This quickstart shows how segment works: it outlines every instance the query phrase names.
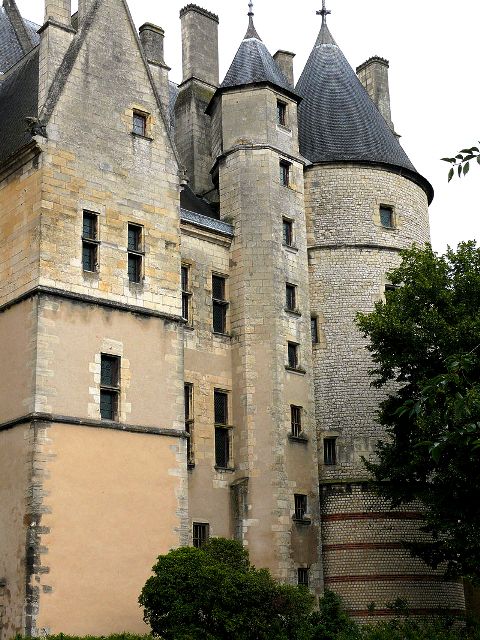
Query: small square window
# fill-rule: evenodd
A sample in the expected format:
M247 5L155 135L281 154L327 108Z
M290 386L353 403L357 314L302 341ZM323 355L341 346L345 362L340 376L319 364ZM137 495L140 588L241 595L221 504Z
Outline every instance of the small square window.
M209 539L209 523L197 523L193 522L193 546L197 548L202 547Z
M146 124L147 120L146 115L137 112L133 112L133 128L132 130L134 134L146 137Z
M380 221L382 226L386 228L390 228L390 229L394 228L394 220L393 209L394 208L382 205L380 207Z
M318 319L316 316L312 316L311 319L311 332L312 344L317 344L318 342Z
M296 286L291 284L286 283L286 309L289 311L296 311Z
M287 348L288 366L289 368L296 369L298 368L299 361L298 358L298 344L292 342L288 342Z
M293 405L291 405L291 435L297 438L301 437L302 433L302 419L301 421L302 413L302 407Z
M297 573L297 581L299 586L309 587L309 569L307 568L298 568Z
M324 464L330 466L337 465L337 446L336 442L337 438L330 437L328 438L324 438L323 442L324 448Z
M286 126L287 116L287 107L286 103L279 101L277 101L277 123L283 126Z
M296 520L303 520L307 513L307 495L301 494L294 494L294 500L295 512L294 516Z
M280 176L280 184L287 187L290 185L290 173L291 163L284 160L280 160L279 166Z
M291 220L283 218L283 244L289 247L293 246L293 223Z

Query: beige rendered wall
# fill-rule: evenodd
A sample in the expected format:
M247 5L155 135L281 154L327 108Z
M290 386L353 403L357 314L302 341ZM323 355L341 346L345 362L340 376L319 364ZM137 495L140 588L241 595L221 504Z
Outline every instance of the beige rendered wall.
M26 570L26 539L28 524L27 517L28 461L28 439L29 425L19 425L14 428L0 432L0 582L0 640L9 640L17 633L23 632Z
M8 301L33 287L37 283L38 277L40 192L40 174L37 169L38 159L28 162L14 173L3 179L0 177L0 259L0 306Z
M44 495L42 524L46 531L41 540L41 570L31 581L39 587L39 613L36 623L38 632L98 635L124 631L147 632L137 601L141 589L157 556L178 545L182 518L178 500L183 479L181 469L185 453L183 440L155 435L131 433L67 425L54 425L46 428L44 454L49 460L43 487Z

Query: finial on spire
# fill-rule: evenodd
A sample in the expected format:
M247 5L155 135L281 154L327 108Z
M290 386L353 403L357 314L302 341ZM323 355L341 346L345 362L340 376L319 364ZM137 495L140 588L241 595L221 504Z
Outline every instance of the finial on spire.
M253 17L254 14L253 9L253 0L250 0L248 4L249 10L248 15L249 17Z
M326 16L332 13L331 12L330 10L326 9L326 0L322 0L322 9L316 12L317 14L322 16L322 24L326 24Z

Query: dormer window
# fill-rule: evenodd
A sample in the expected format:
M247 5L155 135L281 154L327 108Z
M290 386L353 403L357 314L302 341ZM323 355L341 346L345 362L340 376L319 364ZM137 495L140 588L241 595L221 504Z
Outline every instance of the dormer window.
M133 126L132 131L135 135L139 135L145 137L146 135L146 131L147 119L146 115L138 112L133 111Z
M281 101L277 101L277 123L282 126L286 126L287 122L287 104Z

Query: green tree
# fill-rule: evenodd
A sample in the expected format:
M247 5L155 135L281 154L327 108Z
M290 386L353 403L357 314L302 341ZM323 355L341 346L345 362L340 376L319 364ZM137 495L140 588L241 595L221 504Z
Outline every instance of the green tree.
M183 547L158 557L153 569L153 575L147 581L138 600L144 609L144 620L151 626L153 633L167 640L269 640L305 640L309 638L310 616L315 601L306 588L278 584L266 569L257 569L250 564L247 552L239 542L219 538L211 539L203 548Z
M430 246L403 251L401 265L388 276L397 288L386 293L386 301L377 303L372 313L358 315L358 325L370 342L369 348L376 366L372 373L374 386L387 388L390 394L380 407L378 420L387 430L387 439L377 445L377 461L366 464L375 479L378 491L397 505L419 500L426 509L425 529L431 536L431 541L413 546L413 551L434 567L446 561L449 576L464 576L480 580L480 414L480 248L473 242L461 243L456 252L450 249L442 256L436 255Z

